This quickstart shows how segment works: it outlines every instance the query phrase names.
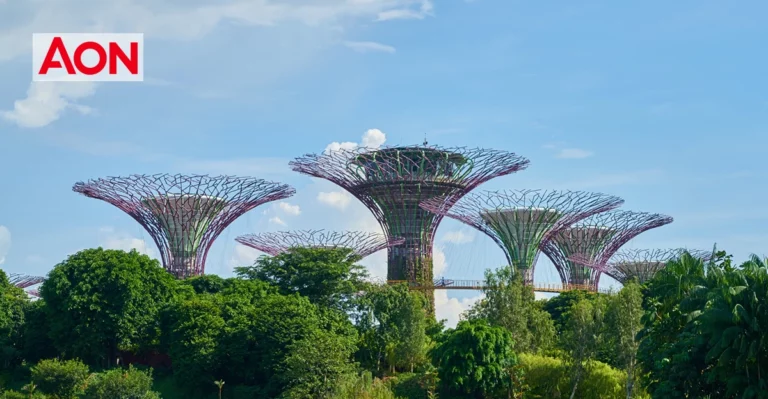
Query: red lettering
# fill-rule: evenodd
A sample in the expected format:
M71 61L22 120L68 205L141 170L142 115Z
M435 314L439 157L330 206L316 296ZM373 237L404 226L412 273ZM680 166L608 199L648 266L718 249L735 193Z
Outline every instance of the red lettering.
M53 39L40 69L39 74L46 74L50 68L62 68L61 62L60 62L53 59L57 51L61 57L68 74L75 74L75 71L66 49L61 38L57 36Z
M99 44L95 42L89 41L81 44L76 48L74 55L74 63L78 71L86 75L94 75L102 71L107 62L107 55L105 49ZM87 50L93 50L97 52L99 58L97 64L91 67L86 66L82 61L82 55Z
M117 74L117 60L119 59L131 74L138 74L139 63L138 48L138 42L130 42L130 59L116 43L110 41L109 46L109 53L110 57L109 64L109 74Z
M47 74L50 69L58 69L63 67L69 75L74 75L78 72L87 75L95 75L101 73L106 65L109 64L108 72L111 76L117 74L117 67L118 61L132 74L139 74L139 42L130 42L130 56L124 52L117 43L111 41L108 45L108 51L98 42L90 41L80 44L75 50L71 59L63 42L62 38L57 36L53 39L39 71L41 75ZM96 52L98 56L98 62L93 66L88 66L83 63L83 53L88 50L92 50ZM56 54L60 55L61 61L55 60Z

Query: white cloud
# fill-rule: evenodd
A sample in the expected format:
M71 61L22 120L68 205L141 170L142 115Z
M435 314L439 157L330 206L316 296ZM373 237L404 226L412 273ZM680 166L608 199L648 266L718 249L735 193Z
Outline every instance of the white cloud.
M343 210L350 204L352 197L348 192L344 191L335 191L331 192L319 192L317 197L318 201L324 204Z
M367 148L378 148L385 143L386 139L386 135L382 131L378 129L369 129L363 134L362 139L361 146Z
M95 93L95 84L91 82L31 82L25 99L15 101L13 110L0 112L2 118L21 127L30 128L37 128L45 126L59 119L66 110L72 110L84 115L91 114L94 110L87 106L78 104L77 100L91 96Z
M259 256L264 255L261 252L249 247L242 245L238 243L238 244L234 246L233 252L229 262L230 270L236 267L253 265Z
M437 247L433 247L433 273L434 277L442 276L448 265L445 253L441 248Z
M103 227L99 229L99 238L100 246L106 249L111 249L127 251L134 249L141 253L154 258L158 257L154 248L150 246L152 242L151 240L149 245L145 240L132 236L128 233L116 231L113 227Z
M460 229L455 231L450 231L444 234L441 239L442 241L449 242L455 244L463 244L472 242L474 239L474 233L466 233Z
M555 158L568 159L581 159L589 157L593 155L594 153L590 151L585 150L576 148L567 148L559 150Z
M361 146L365 148L378 148L385 143L386 139L385 133L378 129L369 129L363 133L360 144L353 142L333 142L327 145L325 149L325 153L342 150L353 150Z
M395 53L396 51L395 47L375 42L369 41L347 41L343 43L347 47L357 52L363 53L372 52L376 52Z
M301 210L299 206L300 205L294 205L287 202L281 202L277 204L278 208L287 214L295 216L297 216L301 214Z
M10 231L7 227L0 225L0 264L4 264L6 256L10 250L11 244L11 235Z
M423 19L427 16L432 15L433 7L431 0L422 0L419 9L407 8L392 9L380 12L377 19L379 21L383 21L399 19Z
M33 32L142 32L146 39L184 41L201 39L222 25L236 25L248 27L264 27L262 35L268 36L278 27L291 31L279 36L287 38L283 47L313 49L304 52L314 53L320 47L291 42L297 37L289 33L312 28L316 34L302 36L300 40L312 40L330 31L343 32L346 25L374 19L382 20L409 18L421 19L433 13L430 0L294 0L289 2L234 0L224 2L213 0L180 1L162 0L124 0L113 2L83 0L73 3L50 1L21 1L4 4L0 19L0 62L8 61L30 53ZM32 84L26 99L17 101L12 111L5 112L2 117L24 127L42 127L58 119L65 109L72 109L83 114L92 110L77 103L78 99L92 95L93 91L73 93L67 89L60 89L57 83L42 85ZM303 59L297 50L291 60ZM278 70L287 70L288 66L278 65ZM323 44L328 45L338 41L332 40ZM282 62L275 58L276 65Z
M485 297L484 293L473 297L460 299L456 298L448 298L448 290L434 290L435 300L435 310L436 318L439 320L446 319L446 327L450 328L454 328L460 319L460 316L475 303Z
M283 226L287 226L287 224L280 218L276 216L269 219L270 224L271 223Z

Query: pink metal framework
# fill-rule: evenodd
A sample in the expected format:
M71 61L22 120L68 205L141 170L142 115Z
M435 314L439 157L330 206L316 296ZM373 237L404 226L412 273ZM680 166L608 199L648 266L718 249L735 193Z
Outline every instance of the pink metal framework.
M159 248L165 269L179 279L203 274L208 251L216 238L230 223L246 212L262 204L289 197L295 193L294 189L287 185L246 177L164 174L149 175L133 175L126 177L110 177L76 183L72 190L89 197L103 200L126 212L145 228Z
M388 247L402 244L405 240L401 238L389 238L379 233L355 231L348 231L340 232L321 230L303 230L301 231L286 231L244 235L236 238L237 242L273 256L286 252L293 248L299 247L322 248L339 248L350 249L355 256L362 258Z
M41 283L45 281L45 277L24 275L11 273L8 277L10 283L15 286L24 289Z
M625 284L631 280L635 280L639 283L644 283L652 278L659 271L663 269L670 260L681 257L687 251L692 257L701 259L707 261L711 256L713 252L702 250L691 250L683 248L676 248L674 249L628 249L622 250L613 255L607 263L603 264L594 264L582 256L574 256L569 259L573 262L587 266L593 269L599 270L623 284Z
M532 284L535 265L538 257L540 244L549 236L556 233L572 224L599 212L604 212L620 206L623 202L621 198L604 194L574 191L561 191L522 189L520 190L488 191L469 194L452 204L446 202L446 198L440 197L424 201L419 205L428 211L453 218L478 229L494 240L504 252L509 263L517 271L521 273L526 284Z
M425 142L424 146L409 146L374 149L361 148L350 150L327 151L323 154L308 154L293 160L290 164L294 171L331 181L349 192L361 201L374 215L388 238L400 237L405 240L403 244L388 248L388 279L431 282L433 278L432 253L434 234L442 218L419 207L419 203L432 197L446 197L445 202L448 206L479 185L495 177L510 174L526 168L529 163L527 159L506 151L428 146Z
M595 214L570 227L563 229L547 238L541 245L541 249L552 261L565 285L592 285L596 288L599 282L601 270L596 267L585 266L585 264L592 265L603 265L627 242L645 231L671 223L674 219L666 215L627 211L612 211ZM579 263L572 261L572 257L580 259Z

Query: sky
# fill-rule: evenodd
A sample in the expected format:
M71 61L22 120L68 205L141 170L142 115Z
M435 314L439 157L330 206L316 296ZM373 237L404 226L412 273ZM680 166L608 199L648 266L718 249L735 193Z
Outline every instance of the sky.
M261 254L235 243L234 238L245 233L310 228L381 231L368 211L333 184L291 172L287 162L301 154L321 152L330 146L419 144L427 137L429 144L504 149L529 158L529 169L485 183L479 190L529 188L591 190L624 197L624 209L671 214L675 223L641 234L627 248L711 248L714 244L741 260L766 253L768 169L764 160L768 139L768 56L766 52L768 2L648 1L629 4L609 1L545 2L498 0L188 0L0 0L0 269L42 276L73 252L92 247L138 250L157 257L157 249L146 232L132 219L111 205L71 192L73 183L93 178L144 173L197 173L251 176L288 183L297 189L296 196L257 208L235 221L216 241L208 257L207 272L231 277L233 266L250 264ZM145 34L145 82L31 83L31 41L33 32L136 32ZM503 253L489 238L453 220L445 220L438 230L434 254L437 274L455 279L481 279L484 270L504 264ZM481 294L473 291L437 291L437 314L451 325ZM543 255L536 268L536 282L559 282L556 271ZM374 276L385 275L385 251L364 260ZM617 285L604 276L601 287Z

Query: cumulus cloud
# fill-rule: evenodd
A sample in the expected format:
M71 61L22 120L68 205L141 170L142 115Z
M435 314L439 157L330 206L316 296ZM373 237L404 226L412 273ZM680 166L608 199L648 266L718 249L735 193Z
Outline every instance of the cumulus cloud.
M357 52L363 53L372 52L376 52L395 53L396 51L395 47L375 42L369 41L347 41L343 43L347 47Z
M27 92L27 98L15 101L13 110L0 111L0 117L21 127L30 128L37 128L45 126L59 119L64 112L73 111L85 115L93 113L93 109L87 106L78 103L78 100L94 95L96 86L93 82L32 82Z
M287 224L280 218L276 216L269 219L270 224L271 223L282 226L287 226Z
M455 244L463 244L472 242L474 239L474 233L466 233L460 229L456 231L450 231L446 233L442 236L442 241L443 241Z
M318 201L322 203L338 209L343 210L350 204L352 197L348 192L344 191L334 191L332 192L319 192L317 197Z
M263 255L261 252L247 246L237 243L239 244L235 245L229 262L230 270L236 267L253 265L259 256Z
M281 202L276 206L282 211L290 215L297 216L301 214L301 210L299 206L300 205L294 205L287 202Z
M127 251L134 249L141 253L154 258L158 257L154 248L149 246L145 240L136 237L124 232L117 231L112 227L104 227L99 230L99 238L100 246L106 249L111 249Z
M371 149L379 148L386 140L386 135L380 129L368 129L362 136L360 144L353 142L333 142L327 145L325 149L325 153L342 150L353 150L361 146L365 148L373 148Z
M436 318L439 320L446 319L446 327L450 328L454 328L460 319L462 314L470 308L474 304L486 296L482 294L468 298L458 299L460 298L448 298L448 290L435 290L435 310Z
M448 265L444 251L438 247L433 247L433 274L435 277L442 276Z
M0 224L0 264L4 264L6 256L10 250L11 244L11 235L10 230L6 227Z

